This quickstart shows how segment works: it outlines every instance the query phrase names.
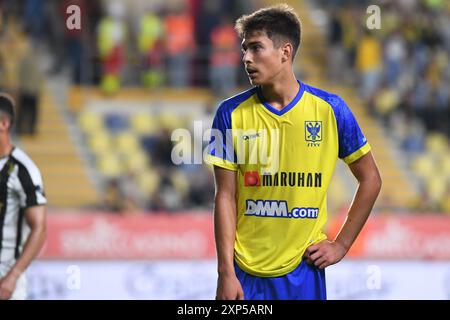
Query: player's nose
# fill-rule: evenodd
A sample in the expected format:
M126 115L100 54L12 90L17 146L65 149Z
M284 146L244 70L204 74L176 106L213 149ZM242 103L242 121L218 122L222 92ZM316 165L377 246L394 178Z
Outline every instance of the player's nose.
M249 50L247 50L247 51L243 53L242 60L243 62L246 66L252 62L251 55L249 52Z

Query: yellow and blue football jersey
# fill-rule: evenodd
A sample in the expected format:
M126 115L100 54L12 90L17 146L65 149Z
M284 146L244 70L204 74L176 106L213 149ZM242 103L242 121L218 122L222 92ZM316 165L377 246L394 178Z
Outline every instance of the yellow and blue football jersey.
M266 102L259 87L255 87L222 102L217 111L212 126L211 139L205 160L211 164L237 172L237 223L235 247L235 260L239 267L250 274L263 277L272 277L281 276L290 272L298 266L307 247L327 238L322 230L327 220L327 192L338 157L350 164L370 151L370 147L351 111L343 100L338 96L301 83L299 92L291 103L281 110L275 109Z

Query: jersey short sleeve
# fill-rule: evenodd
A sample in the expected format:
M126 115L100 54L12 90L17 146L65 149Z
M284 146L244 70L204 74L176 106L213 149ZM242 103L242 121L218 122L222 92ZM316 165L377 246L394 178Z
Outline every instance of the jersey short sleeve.
M39 171L36 167L28 168L20 163L18 167L19 189L20 207L26 208L39 205L43 205L47 203L44 191L41 175Z
M233 140L231 122L231 111L224 102L219 107L214 118L211 130L211 138L207 149L207 153L205 159L208 163L227 169L236 171L238 169L236 157L233 145Z
M355 118L350 109L342 98L339 97L335 100L336 104L333 109L334 110L337 123L339 146L339 156L345 163L349 164L359 159L370 151L370 146Z

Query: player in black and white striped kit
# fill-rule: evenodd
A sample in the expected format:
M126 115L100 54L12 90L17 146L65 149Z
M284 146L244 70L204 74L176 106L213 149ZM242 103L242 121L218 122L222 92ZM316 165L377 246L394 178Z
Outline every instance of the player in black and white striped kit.
M14 106L12 98L0 92L0 299L26 299L27 295L26 277L24 273L38 254L44 243L46 236L46 203L40 171L31 159L20 149L11 144L10 131L14 121Z

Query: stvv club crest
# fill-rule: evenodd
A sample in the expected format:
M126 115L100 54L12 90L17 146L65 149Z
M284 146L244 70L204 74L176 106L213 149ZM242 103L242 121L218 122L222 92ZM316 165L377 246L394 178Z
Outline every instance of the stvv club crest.
M305 140L311 142L315 142L322 141L322 121L305 121Z

